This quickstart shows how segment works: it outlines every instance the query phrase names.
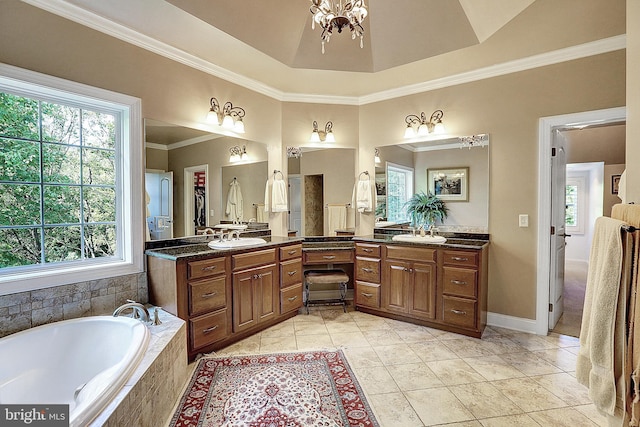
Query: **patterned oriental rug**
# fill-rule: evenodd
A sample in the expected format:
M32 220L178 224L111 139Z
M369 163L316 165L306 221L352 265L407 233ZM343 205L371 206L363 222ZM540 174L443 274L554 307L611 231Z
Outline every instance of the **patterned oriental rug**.
M374 427L379 426L342 352L318 351L314 352L243 356L222 358L205 358L201 359L170 423L170 427L200 426L207 427L313 427L343 426Z

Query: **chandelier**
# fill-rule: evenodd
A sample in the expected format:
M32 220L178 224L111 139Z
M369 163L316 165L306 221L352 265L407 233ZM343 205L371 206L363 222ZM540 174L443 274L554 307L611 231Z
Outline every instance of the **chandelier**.
M315 24L320 25L323 30L321 37L322 39L322 53L325 54L325 42L328 43L333 32L336 28L339 34L342 32L343 28L348 26L351 32L352 38L360 37L360 47L363 48L363 40L364 28L361 26L368 13L364 0L339 0L337 4L332 0L311 0L312 4L310 11L313 16L312 21L312 29L315 29Z

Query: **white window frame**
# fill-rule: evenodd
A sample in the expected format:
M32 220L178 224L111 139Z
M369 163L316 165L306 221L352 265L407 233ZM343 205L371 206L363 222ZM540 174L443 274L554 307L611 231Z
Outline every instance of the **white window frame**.
M87 281L143 272L144 268L143 256L144 246L143 187L144 167L141 107L141 99L38 73L5 64L0 64L0 90L38 99L44 97L55 102L68 103L82 103L88 107L92 106L119 116L120 132L121 137L119 154L120 174L118 179L117 197L120 201L116 215L118 250L119 258L100 258L67 263L41 264L22 269L11 269L7 272L0 271L0 295L4 295Z
M405 196L408 201L414 191L414 183L415 175L414 168L409 167L389 162L386 162L385 169L386 176L387 180L386 184L387 194L386 196L387 200L387 217L389 217L389 203L388 205L390 189L389 182L389 171L391 170L398 173L403 173L405 177ZM406 219L401 221L411 221L408 215Z

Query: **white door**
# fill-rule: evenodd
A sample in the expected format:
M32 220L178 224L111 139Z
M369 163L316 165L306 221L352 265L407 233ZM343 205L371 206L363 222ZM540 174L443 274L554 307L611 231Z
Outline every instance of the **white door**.
M297 230L297 236L301 236L302 225L301 222L302 215L301 208L302 203L301 190L301 179L299 175L295 176L290 175L288 178L289 190L289 230Z
M551 182L551 219L550 242L551 255L549 300L550 304L549 311L549 330L553 329L563 313L564 305L563 295L565 268L565 246L566 230L565 226L566 202L566 162L565 139L559 130L554 130L552 141Z
M147 222L149 229L151 240L166 239L173 238L173 172L147 172L145 175L145 188L147 195Z

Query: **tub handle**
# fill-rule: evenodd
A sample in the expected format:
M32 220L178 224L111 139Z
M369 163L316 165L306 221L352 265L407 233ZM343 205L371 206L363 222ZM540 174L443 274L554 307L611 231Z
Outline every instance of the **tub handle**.
M218 325L215 325L213 326L205 329L201 332L205 334L213 331L218 328Z

